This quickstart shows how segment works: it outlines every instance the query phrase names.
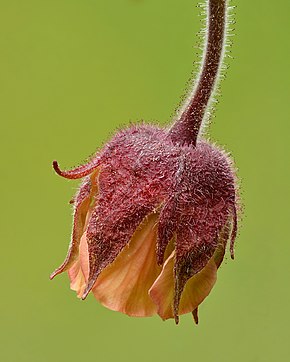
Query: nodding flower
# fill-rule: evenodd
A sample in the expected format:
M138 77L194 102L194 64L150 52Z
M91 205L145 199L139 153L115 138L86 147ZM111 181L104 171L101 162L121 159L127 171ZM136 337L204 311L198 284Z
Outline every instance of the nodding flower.
M237 232L237 189L234 168L231 160L226 153L200 136L200 130L217 82L223 58L226 34L228 5L226 0L207 0L207 31L203 61L195 87L176 120L170 127L164 128L144 124L132 126L117 133L109 143L85 164L69 171L62 171L55 160L52 166L60 176L70 179L82 179L82 183L73 201L74 212L72 237L67 256L63 263L51 276L51 278L67 270L72 287L83 300L91 292L100 303L111 309L132 316L146 317L157 314L163 319L174 318L178 324L180 314L193 313L194 321L198 323L198 307L208 295L216 282L217 271L223 260L228 242L230 240L230 254L234 258L234 243Z

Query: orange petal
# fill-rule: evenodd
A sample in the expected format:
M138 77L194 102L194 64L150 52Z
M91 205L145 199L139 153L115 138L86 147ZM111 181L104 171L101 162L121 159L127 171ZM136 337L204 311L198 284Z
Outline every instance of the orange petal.
M183 314L191 312L195 310L203 301L209 294L215 283L217 279L217 268L213 258L212 258L205 267L198 273L190 279L188 281L182 294L179 309L179 314Z
M213 258L211 258L207 265L198 273L188 280L182 293L179 308L179 315L194 311L198 306L209 294L216 281L216 275L217 269L216 264ZM174 290L174 274L173 270L174 264L174 256L175 252L173 252L164 264L162 272L152 286L149 292L150 296L158 308L157 312L162 319L174 318L173 308Z
M68 270L68 274L71 282L70 285L71 289L77 292L77 295L80 299L84 291L86 285L86 281L85 280L84 275L81 269L79 260Z
M131 316L138 316L142 317L154 315L157 310L156 306L152 301L148 294L149 289L159 274L161 269L156 262L156 240L157 218L157 214L151 214L137 230L129 243L118 256L113 263L104 269L98 278L92 290L95 296L103 305L112 310L121 312Z
M74 199L74 214L73 229L72 236L67 255L63 263L51 274L50 279L52 279L57 275L65 271L70 269L78 259L79 251L79 245L81 237L83 233L87 226L88 220L88 216L91 212L91 205L93 196L97 193L97 186L96 179L100 170L95 170L89 178L85 179L79 190L77 196L75 201Z
M157 312L163 320L164 319L173 318L173 311L172 307L174 294L174 277L173 272L174 260L174 256L175 252L172 253L165 262L161 273L156 280L150 289L149 294L151 298L157 307Z
M219 236L219 242L214 254L214 258L217 268L219 268L223 261L226 249L227 242L230 234L231 221L230 219L221 232Z
M72 267L68 270L68 274L71 282L70 286L72 290L76 291L79 298L81 298L84 292L87 282L89 271L88 251L87 246L86 233L84 233L81 238L80 242L79 251L79 255L77 260ZM89 218L90 214L89 212L86 218ZM87 225L87 220L86 223Z

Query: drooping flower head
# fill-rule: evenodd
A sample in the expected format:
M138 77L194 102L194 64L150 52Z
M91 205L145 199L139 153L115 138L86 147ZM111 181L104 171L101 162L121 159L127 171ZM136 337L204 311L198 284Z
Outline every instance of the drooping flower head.
M231 160L225 152L199 137L199 131L215 86L222 60L226 28L227 4L226 0L209 0L207 4L208 13L207 22L208 29L204 60L196 87L172 127L164 129L144 124L133 126L120 132L100 151L91 158L88 163L70 171L61 171L56 160L53 167L59 175L71 179L84 179L74 200L74 216L72 237L67 257L62 265L50 277L68 270L72 288L84 300L90 292L106 307L133 316L150 316L157 313L163 319L174 318L177 324L181 314L192 312L197 323L197 308L210 292L216 280L217 270L222 263L229 238L232 259L234 254L234 242L237 230L237 207L236 182Z

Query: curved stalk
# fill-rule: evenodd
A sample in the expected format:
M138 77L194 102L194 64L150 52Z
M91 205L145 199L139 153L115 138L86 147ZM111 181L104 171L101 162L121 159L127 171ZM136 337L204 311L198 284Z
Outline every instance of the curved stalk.
M218 80L224 53L227 22L227 0L207 0L207 14L206 35L204 53L203 59L197 83L191 95L185 104L182 111L181 115L169 131L169 135L175 143L196 145L198 135L209 104Z
M53 161L53 167L56 173L61 176L68 179L79 179L84 177L92 173L100 164L100 159L97 157L87 163L76 168L68 171L61 170L57 161Z

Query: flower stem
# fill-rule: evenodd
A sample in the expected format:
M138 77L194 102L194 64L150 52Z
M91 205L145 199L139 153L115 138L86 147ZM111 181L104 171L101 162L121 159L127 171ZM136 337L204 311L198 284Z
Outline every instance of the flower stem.
M191 144L195 146L200 129L216 85L219 75L224 54L225 41L227 21L227 0L207 0L207 12L206 35L203 58L199 74L195 88L183 107L179 118L173 125L169 131L169 135L174 142L184 144Z

